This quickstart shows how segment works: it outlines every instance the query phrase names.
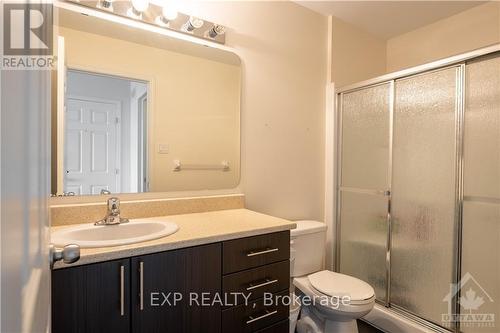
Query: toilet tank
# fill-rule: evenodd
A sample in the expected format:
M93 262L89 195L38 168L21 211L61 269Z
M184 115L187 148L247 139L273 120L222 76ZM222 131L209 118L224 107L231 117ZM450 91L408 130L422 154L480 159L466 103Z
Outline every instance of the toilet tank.
M316 221L296 221L297 228L291 230L290 256L291 260L291 264L290 268L292 277L297 277L307 275L322 270L324 265L325 248L326 240L326 233L327 227L324 223Z

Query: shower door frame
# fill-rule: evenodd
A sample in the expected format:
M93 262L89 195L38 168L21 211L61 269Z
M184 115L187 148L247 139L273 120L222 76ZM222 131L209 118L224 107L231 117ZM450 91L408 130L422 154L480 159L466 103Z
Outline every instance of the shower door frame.
M448 329L422 318L411 312L391 303L391 264L392 230L391 208L392 196L392 178L395 90L396 80L457 67L456 87L455 120L455 191L454 238L454 253L453 262L454 274L452 283L457 286L461 278L462 252L462 237L463 185L463 172L464 158L463 154L465 103L465 66L468 61L500 52L500 43L490 46L407 69L402 70L336 89L335 94L335 116L336 122L335 126L336 138L336 178L335 191L336 195L335 210L335 270L339 271L340 266L341 230L341 192L348 189L342 187L342 110L343 94L384 84L389 84L389 142L387 191L382 194L388 198L387 216L386 263L386 293L385 302L377 301L379 303L403 316L437 332L451 332L460 333L460 321L454 322L452 327ZM455 315L460 312L460 290L456 291L453 302Z

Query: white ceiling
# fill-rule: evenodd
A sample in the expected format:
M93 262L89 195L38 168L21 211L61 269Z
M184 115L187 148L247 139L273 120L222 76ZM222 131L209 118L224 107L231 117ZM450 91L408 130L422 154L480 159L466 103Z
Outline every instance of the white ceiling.
M344 21L352 24L380 38L388 39L458 13L478 5L485 3L484 1L303 1L298 0L294 2L324 15L332 15Z

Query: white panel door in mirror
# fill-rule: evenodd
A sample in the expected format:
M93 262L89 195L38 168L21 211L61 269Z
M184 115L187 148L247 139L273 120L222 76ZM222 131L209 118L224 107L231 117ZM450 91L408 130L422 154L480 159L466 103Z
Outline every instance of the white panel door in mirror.
M79 194L98 194L102 190L116 192L120 191L120 175L117 163L120 159L120 126L119 122L120 106L119 102L93 100L88 98L68 97L67 103L66 120L65 168L64 191Z

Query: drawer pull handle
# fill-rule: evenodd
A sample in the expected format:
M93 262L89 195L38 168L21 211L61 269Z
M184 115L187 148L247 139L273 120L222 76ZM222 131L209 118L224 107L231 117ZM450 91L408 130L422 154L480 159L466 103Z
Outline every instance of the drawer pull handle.
M258 251L252 251L248 253L247 252L247 257L251 257L261 255L270 253L275 252L279 250L278 248L267 248L269 249Z
M266 309L266 313L258 317L253 318L251 315L249 318L250 319L246 321L246 324L250 324L268 317L278 313L278 311L277 310L271 311L267 311Z
M258 284L252 285L254 284L250 284L246 289L248 291L263 287L269 285L279 282L278 281L277 279L271 280L267 279L266 281Z
M144 262L141 261L139 264L140 278L140 310L142 311L144 308Z
M120 268L120 315L123 316L124 316L124 295L125 291L124 282L124 271L125 269L123 265L121 265Z

